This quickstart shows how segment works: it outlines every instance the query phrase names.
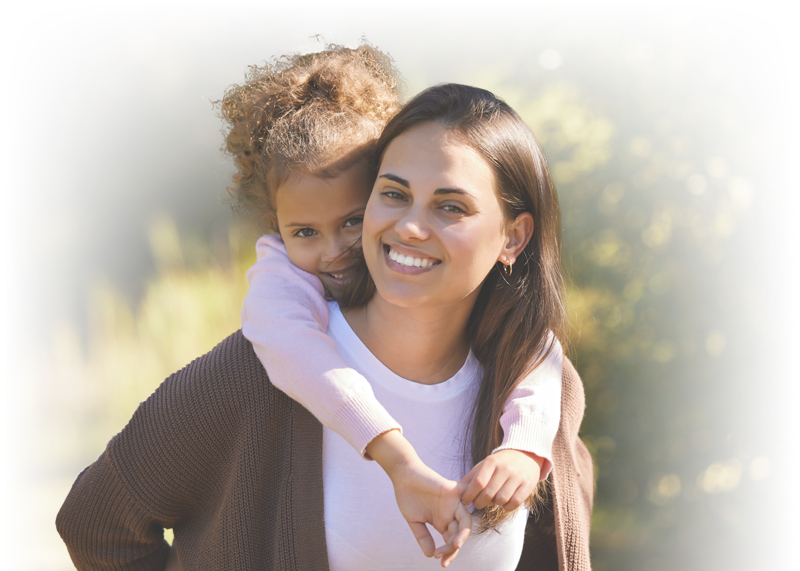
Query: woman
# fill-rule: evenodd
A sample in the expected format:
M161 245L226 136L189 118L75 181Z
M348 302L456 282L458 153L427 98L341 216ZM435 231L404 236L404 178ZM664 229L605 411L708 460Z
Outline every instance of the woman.
M411 101L389 124L377 144L382 158L364 219L363 256L374 280L375 294L367 301L351 296L343 313L332 307L330 333L354 368L373 366L391 382L409 379L438 398L441 387L455 406L474 401L474 411L450 409L451 438L439 439L430 466L450 478L469 449L467 464L477 463L493 450L501 436L499 409L514 386L504 379L516 379L547 346L549 330L559 334L562 321L558 203L543 155L529 130L513 111L485 90L447 84L425 91ZM321 426L304 409L271 387L246 341L237 333L166 381L141 407L96 463L81 474L59 517L59 528L75 560L93 569L113 560L118 568L162 569L168 549L161 536L162 527L175 527L175 544L185 569L324 569L348 564L347 545L377 526L385 515L373 509L392 489L363 474L348 482L349 466L337 454L336 443L323 438ZM576 435L583 412L583 391L574 369L565 360L561 423L555 444L551 485L556 537L540 529L528 538L518 568L589 569L588 536L592 482L590 457ZM494 562L513 548L518 555L526 518L489 508L480 516L484 526L502 531L468 540L481 547L468 558L464 551L455 563L468 565L476 556ZM341 512L375 491L353 523L361 527L349 531ZM330 525L345 533L331 544ZM503 560L505 568L515 568L517 555ZM419 421L441 427L434 414ZM545 527L544 517L527 523ZM404 264L409 257L421 264Z

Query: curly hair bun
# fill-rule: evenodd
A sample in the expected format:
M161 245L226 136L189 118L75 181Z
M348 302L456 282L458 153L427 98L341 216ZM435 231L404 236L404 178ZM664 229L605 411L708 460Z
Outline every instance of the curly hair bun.
M367 155L387 122L399 109L398 92L401 82L390 56L365 43L354 50L332 44L319 53L281 56L262 66L251 66L244 84L231 86L218 104L224 121L228 124L225 148L234 158L238 170L233 177L234 187L229 189L239 211L269 225L273 212L271 195L292 171L333 177Z

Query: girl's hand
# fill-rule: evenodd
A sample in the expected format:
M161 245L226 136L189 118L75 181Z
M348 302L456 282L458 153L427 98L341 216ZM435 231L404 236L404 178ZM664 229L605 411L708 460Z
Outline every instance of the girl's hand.
M381 465L393 483L396 500L401 513L406 520L426 557L442 558L442 567L447 567L455 558L471 531L472 519L469 512L461 501L466 485L444 478L421 461L411 445L398 431L390 431L375 438L367 447L367 453ZM425 523L430 525L442 535L446 543L438 548Z
M420 461L417 461L398 468L391 476L399 509L408 523L424 554L428 557L434 556L442 559L442 566L446 567L457 555L470 533L472 521L471 515L460 499L467 486L446 479ZM437 548L426 523L441 533L447 543Z
M538 481L544 459L534 454L516 450L506 449L492 454L476 465L462 480L462 484L468 485L460 500L466 505L471 503L478 509L496 505L507 511L515 511L533 492Z

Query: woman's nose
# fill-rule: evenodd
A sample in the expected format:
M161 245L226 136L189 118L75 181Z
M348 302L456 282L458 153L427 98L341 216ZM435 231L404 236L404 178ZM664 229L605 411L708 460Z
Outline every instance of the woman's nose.
M416 208L412 207L405 211L395 225L395 230L401 239L414 240L423 240L428 238L430 233L428 224L425 218L425 212L420 208Z

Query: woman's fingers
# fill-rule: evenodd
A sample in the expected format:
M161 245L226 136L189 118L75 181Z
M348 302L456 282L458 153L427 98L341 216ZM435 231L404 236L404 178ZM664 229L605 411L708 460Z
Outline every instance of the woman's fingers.
M435 543L425 523L416 523L408 522L412 532L418 542L419 545L426 557L432 557L435 552Z
M495 471L490 479L484 485L482 490L475 498L472 502L475 508L482 509L495 503L495 497L507 480L502 474L499 474ZM477 476L473 481L478 480Z
M496 505L500 506L507 511L513 511L518 508L527 496L521 496L521 493L525 491L525 485L516 478L509 478L502 486L495 495L492 501Z
M513 511L517 509L522 506L525 501L530 495L533 491L533 487L529 490L524 486L519 486L514 493L512 497L504 507L505 511Z

